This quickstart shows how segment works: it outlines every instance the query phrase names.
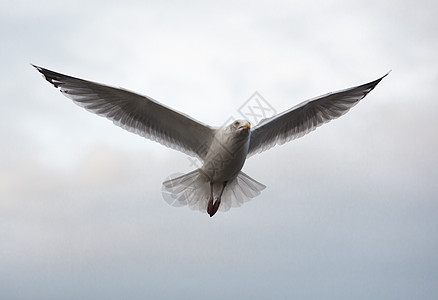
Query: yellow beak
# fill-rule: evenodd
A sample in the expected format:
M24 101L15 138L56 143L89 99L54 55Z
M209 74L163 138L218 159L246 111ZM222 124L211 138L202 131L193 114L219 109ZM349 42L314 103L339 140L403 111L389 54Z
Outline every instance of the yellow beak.
M250 129L250 123L249 122L245 124L241 127L245 129Z

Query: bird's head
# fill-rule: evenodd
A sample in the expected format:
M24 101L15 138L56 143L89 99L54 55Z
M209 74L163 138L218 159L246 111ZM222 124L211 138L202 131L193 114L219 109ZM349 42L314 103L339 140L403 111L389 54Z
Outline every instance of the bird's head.
M237 120L232 123L220 129L220 134L226 139L230 139L236 141L243 141L247 140L250 135L250 124L248 121L242 120Z
M245 132L249 131L250 127L250 123L248 121L244 120L237 120L230 124L230 128L234 131L245 131Z
M250 124L248 121L244 120L237 120L225 127L223 132L225 140L227 140L226 144L227 143L231 143L226 147L232 147L229 145L233 144L235 144L239 146L239 147L243 145L241 144L249 142L250 132Z

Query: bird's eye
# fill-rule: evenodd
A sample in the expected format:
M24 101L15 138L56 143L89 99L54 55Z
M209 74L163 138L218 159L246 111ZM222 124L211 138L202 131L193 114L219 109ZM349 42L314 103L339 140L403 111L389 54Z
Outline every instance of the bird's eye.
M233 125L236 126L240 125L239 124L238 120L237 122L236 120Z

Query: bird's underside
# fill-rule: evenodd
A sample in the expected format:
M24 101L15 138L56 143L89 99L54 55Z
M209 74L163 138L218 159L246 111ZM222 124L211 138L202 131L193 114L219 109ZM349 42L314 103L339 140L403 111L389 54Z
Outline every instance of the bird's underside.
M34 66L51 84L74 102L87 110L110 120L118 126L144 137L160 143L168 147L198 158L203 162L203 167L181 176L163 182L163 196L176 206L186 205L193 209L205 211L212 217L218 210L226 211L231 207L239 206L259 194L266 187L240 171L247 157L260 153L278 144L282 144L305 135L319 126L343 115L369 93L387 74L376 80L362 85L326 94L303 102L283 112L262 121L251 129L247 121L237 121L223 128L213 128L159 103L151 98L124 89L112 87L58 73L38 66Z

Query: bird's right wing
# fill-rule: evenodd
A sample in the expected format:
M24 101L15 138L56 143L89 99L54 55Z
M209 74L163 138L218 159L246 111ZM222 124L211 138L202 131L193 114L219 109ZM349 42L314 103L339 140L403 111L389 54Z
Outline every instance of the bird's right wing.
M170 148L181 151L189 155L196 156L203 160L214 135L213 129L183 114L164 106L151 98L134 93L124 89L116 88L85 80L54 72L38 66L33 66L44 75L45 79L61 91L67 97L71 99L77 104L96 114L107 118L120 127L144 137L160 143Z
M387 74L376 80L359 86L323 95L306 101L284 112L267 119L262 120L251 132L250 144L248 153L248 157L254 154L262 152L278 144L282 144L302 136L314 130L321 125L339 117L347 112L370 92Z

